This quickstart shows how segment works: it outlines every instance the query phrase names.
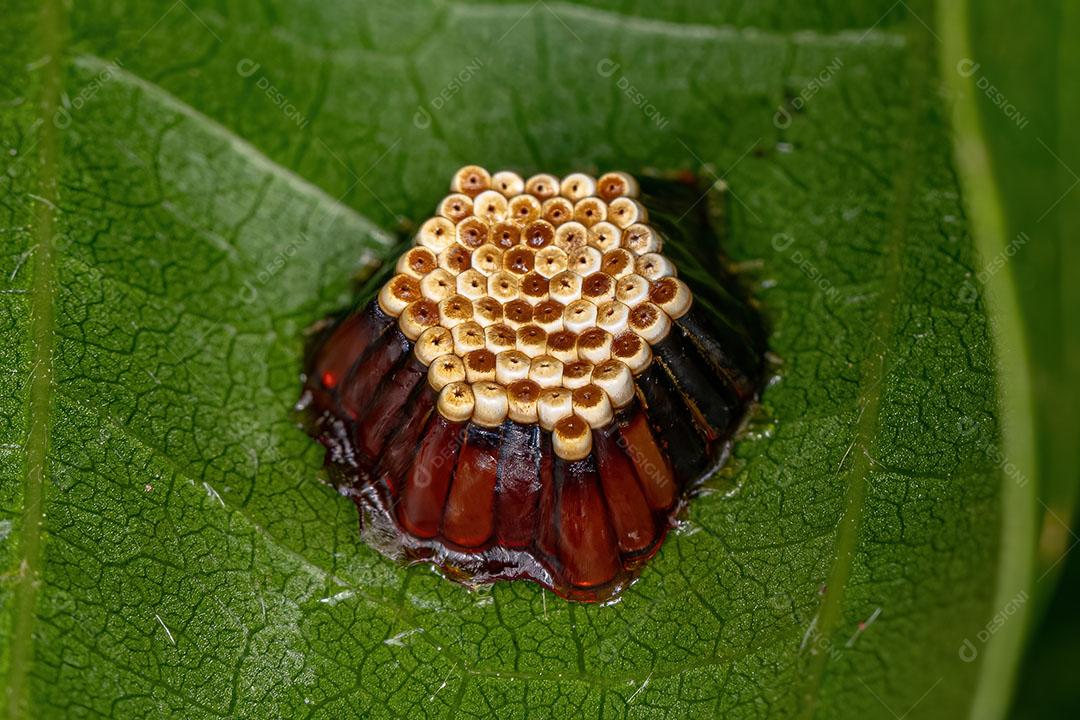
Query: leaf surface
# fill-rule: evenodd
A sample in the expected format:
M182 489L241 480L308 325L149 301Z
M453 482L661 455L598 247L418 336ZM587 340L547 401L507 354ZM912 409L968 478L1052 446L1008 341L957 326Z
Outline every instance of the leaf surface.
M9 711L35 716L600 717L958 717L970 708L983 661L961 662L957 650L989 621L1000 551L1002 474L985 442L998 443L997 379L985 308L957 295L976 265L957 186L924 6L842 0L646 7L547 3L333 3L293 0L280 3L137 3L16 4L5 27L0 123L8 169L0 181L3 233L0 433L4 634ZM320 482L321 451L292 423L305 326L349 301L349 283L362 258L390 244L398 222L427 217L453 169L467 161L531 172L597 168L694 170L727 182L726 251L754 277L781 366L755 421L728 468L619 603L607 608L568 604L528 584L471 592L419 568L403 570L359 542L354 506Z

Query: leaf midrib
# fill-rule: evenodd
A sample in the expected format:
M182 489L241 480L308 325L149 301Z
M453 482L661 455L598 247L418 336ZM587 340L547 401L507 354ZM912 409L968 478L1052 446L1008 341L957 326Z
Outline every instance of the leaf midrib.
M33 267L30 303L31 315L31 353L25 474L23 480L23 509L17 557L21 556L13 608L9 668L7 682L8 717L18 717L27 700L27 678L31 657L37 599L38 577L41 556L45 466L47 459L53 393L54 317L54 273L52 238L58 195L59 130L53 120L60 103L65 39L65 16L60 0L46 0L40 7L40 37L48 62L43 65L42 91L39 103L40 139L40 162L37 168L36 209L34 227Z

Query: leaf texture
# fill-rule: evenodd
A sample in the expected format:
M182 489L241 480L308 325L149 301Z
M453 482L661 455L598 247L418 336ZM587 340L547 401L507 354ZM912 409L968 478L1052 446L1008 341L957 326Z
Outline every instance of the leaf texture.
M957 296L976 265L954 174L924 5L855 1L676 4L328 3L77 3L71 8L8 0L0 97L2 235L0 469L3 635L8 711L35 717L892 717L957 717L969 709L982 662L962 663L957 650L991 618L1001 521L995 372L986 310ZM611 168L712 173L726 182L725 250L746 272L769 319L778 374L728 468L619 604L603 607L568 604L529 584L502 584L474 593L418 568L400 569L360 542L353 505L321 482L321 452L292 422L306 326L350 300L350 279L364 260L392 243L398 223L428 216L452 169L469 161L529 173Z

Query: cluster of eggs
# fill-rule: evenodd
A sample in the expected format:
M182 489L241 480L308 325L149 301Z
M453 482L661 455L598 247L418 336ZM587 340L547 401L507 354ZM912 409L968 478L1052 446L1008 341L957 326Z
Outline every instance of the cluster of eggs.
M665 338L673 321L688 312L692 299L688 286L676 277L675 266L661 254L661 237L649 224L646 209L637 201L638 183L626 173L608 173L597 179L577 172L560 179L543 173L525 180L513 172L490 173L477 166L466 166L456 173L449 193L438 206L437 215L421 225L413 247L399 258L395 275L382 288L377 299L383 311L396 318L401 331L414 345L415 356L428 367L428 381L439 394L437 410L448 419L495 427L508 418L522 424L535 423L552 432L554 451L565 460L581 459L591 452L591 428L603 427L634 398L634 380L652 361L651 346Z

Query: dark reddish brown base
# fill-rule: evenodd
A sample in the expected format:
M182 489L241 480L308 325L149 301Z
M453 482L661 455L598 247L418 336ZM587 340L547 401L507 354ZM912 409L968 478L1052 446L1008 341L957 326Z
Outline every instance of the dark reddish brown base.
M638 398L607 427L593 431L593 454L571 463L554 455L550 433L537 426L507 421L496 429L448 421L435 410L436 394L426 380L426 368L411 354L411 344L374 302L338 323L317 347L309 367L299 407L305 411L308 431L328 448L326 461L337 489L354 499L364 515L364 533L384 554L411 562L432 562L455 580L480 584L500 579L529 579L575 601L606 601L635 579L641 565L657 551L691 489L719 465L748 401L728 374L747 384L737 369L724 366L725 376L679 324L655 350L657 361L637 379Z

